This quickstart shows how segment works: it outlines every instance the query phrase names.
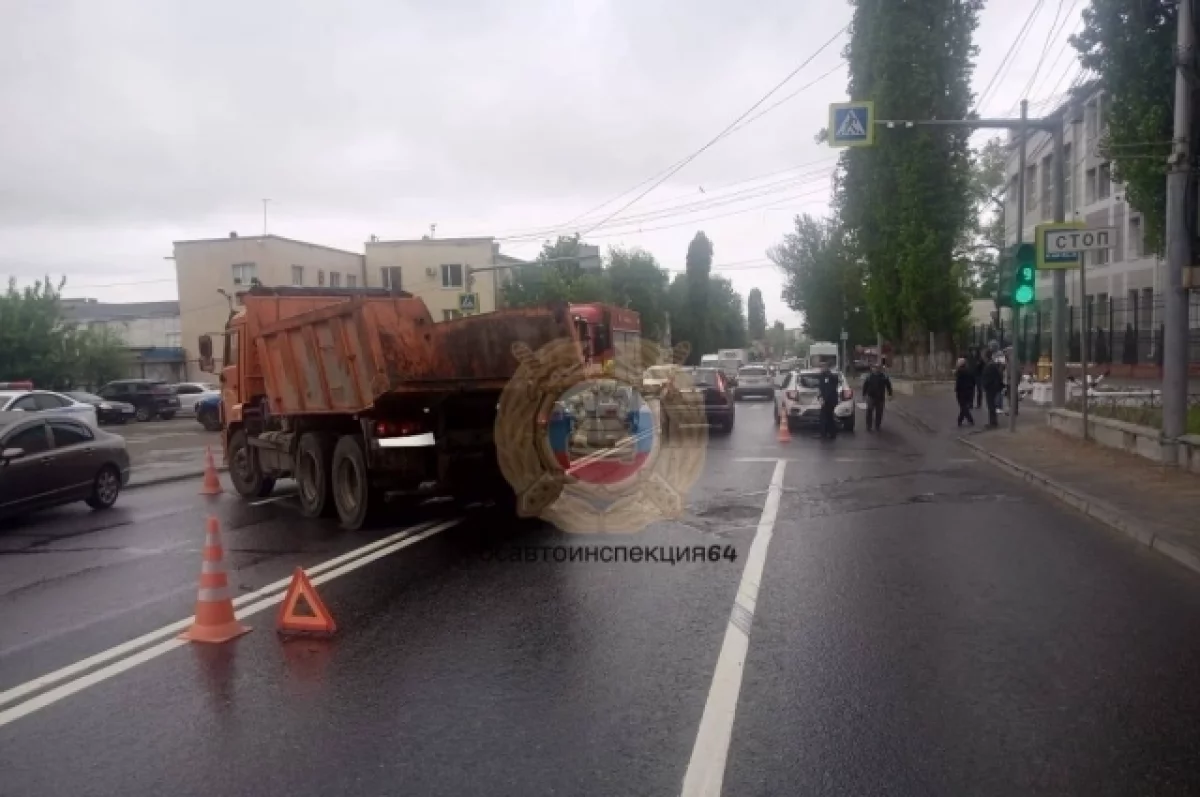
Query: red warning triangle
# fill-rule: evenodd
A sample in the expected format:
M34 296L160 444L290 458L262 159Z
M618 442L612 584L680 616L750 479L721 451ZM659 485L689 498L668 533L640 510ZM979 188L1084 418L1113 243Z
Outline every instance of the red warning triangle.
M297 567L277 615L277 630L282 631L301 631L333 634L336 630L336 624L329 611L317 593L303 569ZM302 600L311 613L298 613Z

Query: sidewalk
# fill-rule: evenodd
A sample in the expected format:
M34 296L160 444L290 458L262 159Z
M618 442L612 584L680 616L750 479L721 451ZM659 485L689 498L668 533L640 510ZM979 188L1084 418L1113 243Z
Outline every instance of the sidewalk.
M1154 464L1146 459L1052 432L1045 424L1044 412L1023 408L1018 418L1018 431L1008 433L1006 416L1001 418L1001 430L956 429L953 400L932 398L897 400L897 413L919 428L924 424L935 434L962 432L958 439L977 455L1099 521L1199 573L1200 568L1200 478Z
M205 460L205 448L194 448L144 452L133 459L130 481L126 488L138 487L191 478L199 478L203 476ZM223 472L227 470L222 461L222 454L219 445L213 453L218 472Z

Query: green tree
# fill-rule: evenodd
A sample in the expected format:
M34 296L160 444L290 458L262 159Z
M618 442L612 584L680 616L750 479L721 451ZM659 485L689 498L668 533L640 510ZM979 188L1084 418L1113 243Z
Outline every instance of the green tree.
M766 332L766 310L761 290L757 288L752 288L748 296L747 303L748 329L749 338L753 341L759 341L764 340Z
M17 288L15 279L10 279L7 289L0 297L0 380L28 379L42 389L67 389L82 385L96 385L123 375L129 357L122 340L108 331L89 331L64 321L59 294L66 280L60 281L56 288L48 278L23 289Z
M698 231L688 246L685 260L688 290L694 319L699 325L690 330L691 334L689 338L693 351L699 351L701 355L715 350L711 332L701 321L708 318L708 310L711 267L714 249L712 244L703 231Z
M874 326L902 352L927 352L929 332L935 333L941 351L952 350L953 337L967 311L960 257L963 242L972 224L972 172L967 130L918 126L880 131L874 147L848 149L841 157L834 202L845 234L846 264L861 264ZM845 51L850 75L848 94L856 99L873 100L880 119L965 119L971 103L970 83L976 49L971 41L983 0L911 0L905 3L881 3L876 0L850 0L854 8L850 41Z
M625 249L619 248L610 248L606 273L611 297L615 303L639 312L641 320L643 338L658 341L664 336L666 326L668 274L650 253L640 248Z
M594 302L611 300L611 292L607 277L601 272L580 269L579 260L581 241L577 233L573 236L561 236L555 241L545 243L533 264L517 268L512 277L502 288L503 303L508 307L542 306L554 302Z
M844 231L835 221L804 214L795 218L795 230L785 235L782 242L768 251L768 257L785 272L784 299L790 308L803 314L803 331L815 339L833 341L840 339L842 328L846 329L853 344L875 339L866 299L862 266L853 260L845 245Z
M1112 179L1123 183L1128 202L1145 216L1143 227L1147 250L1162 252L1165 233L1166 188L1164 170L1173 135L1173 119L1177 6L1176 0L1093 0L1083 11L1083 29L1070 39L1083 67L1097 73L1106 92L1102 105L1106 111L1107 130L1099 148L1112 162Z
M746 346L746 323L741 296L733 288L730 280L719 276L708 276L704 292L709 300L702 315L691 298L697 293L691 284L692 279L686 272L675 276L670 286L667 305L671 314L672 338L674 343L685 342L691 343L688 364L696 365L704 354L715 352L717 348L740 348ZM694 344L701 336L705 334L708 348Z

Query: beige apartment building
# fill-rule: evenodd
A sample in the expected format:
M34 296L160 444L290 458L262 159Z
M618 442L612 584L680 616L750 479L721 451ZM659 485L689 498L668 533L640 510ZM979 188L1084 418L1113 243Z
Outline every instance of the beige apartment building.
M242 237L232 232L229 237L174 242L174 254L179 302L181 343L186 353L186 379L197 379L201 375L198 369L198 337L204 333L213 336L218 368L223 344L221 336L232 307L237 307L239 292L247 290L255 279L265 286L355 287L365 285L364 255L273 235Z
M499 252L500 244L491 237L399 240L383 241L373 238L365 244L366 284L371 287L396 288L422 298L436 321L448 320L461 314L463 307L474 304L477 312L490 312L502 306L501 287L510 274L512 267L520 262Z

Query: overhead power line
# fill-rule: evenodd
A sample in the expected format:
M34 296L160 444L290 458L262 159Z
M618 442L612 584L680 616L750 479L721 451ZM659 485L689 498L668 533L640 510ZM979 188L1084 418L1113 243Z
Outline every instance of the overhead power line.
M997 86L1001 75L1006 73L1012 62L1011 60L1019 50L1028 35L1031 25L1038 14L1045 0L1037 0L1018 33L984 90L979 96L973 113L978 113L988 99L993 88Z
M740 123L755 111L841 36L845 33L850 25L846 25L838 31L784 78L715 136L693 153L677 163L633 198L586 230L584 234L590 233L627 209L644 197L734 130Z

